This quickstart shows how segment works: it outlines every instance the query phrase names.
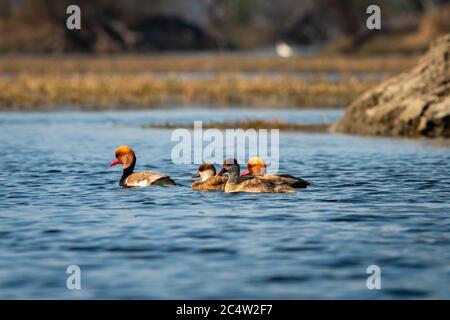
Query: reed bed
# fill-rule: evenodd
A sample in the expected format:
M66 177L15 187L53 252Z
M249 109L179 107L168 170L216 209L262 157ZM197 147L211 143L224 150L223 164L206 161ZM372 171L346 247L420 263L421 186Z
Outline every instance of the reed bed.
M284 131L299 131L315 133L320 132L325 132L329 130L331 124L323 123L292 123L281 120L246 119L244 120L225 122L209 122L203 124L203 128L208 129L212 128L224 130L225 129L253 129L257 130L262 129L278 129ZM182 128L193 129L193 124L186 124L165 122L167 123L145 125L144 128L150 128L171 129Z
M174 75L162 78L148 73L109 73L88 72L84 73L43 73L38 75L31 73L20 73L0 77L0 109L35 109L39 107L57 107L68 105L92 109L155 107L160 107L185 104L266 106L271 107L296 106L336 107L345 106L357 96L379 82L375 80L361 81L351 78L336 82L330 82L320 78L312 81L281 75L275 77L259 76L247 77L242 74L217 75L207 79L187 79Z
M212 71L234 71L243 72L248 71L311 72L337 72L341 73L362 72L389 72L396 73L411 68L417 61L417 57L351 57L345 56L321 57L297 57L286 59L275 57L260 57L241 55L210 55L205 56L199 55L136 55L102 56L27 56L13 55L0 57L0 73L16 73L25 71L29 73L47 73L74 72L78 73L91 72L110 72L121 73L149 71L147 72Z
M226 106L235 105L274 107L344 107L360 94L380 82L380 74L388 76L411 67L417 59L413 57L384 57L380 58L362 57L319 57L283 59L275 57L258 57L242 55L166 55L74 56L0 56L0 110L20 110L44 108L60 108L66 106L88 109L137 108L194 105ZM327 78L331 73L339 77L338 81ZM306 78L300 76L308 73L314 77ZM365 75L361 78L354 77L357 73Z

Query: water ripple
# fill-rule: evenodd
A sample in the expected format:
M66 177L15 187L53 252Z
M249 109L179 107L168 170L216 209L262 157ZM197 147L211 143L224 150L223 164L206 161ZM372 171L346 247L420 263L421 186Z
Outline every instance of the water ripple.
M188 177L196 170L194 165L173 165L170 160L170 130L142 129L142 124L235 118L239 115L255 116L254 110L194 110L189 112L169 111L90 113L0 114L2 155L8 169L0 172L0 298L216 298L281 299L314 298L371 299L450 298L450 249L450 148L423 141L324 134L280 133L280 170L313 181L312 186L293 195L228 195L221 193L201 193L190 190ZM120 144L132 144L138 153L137 170L157 169L168 173L182 185L174 188L151 188L127 190L117 187L121 171L105 167L113 159L113 150ZM324 117L333 121L341 115L340 110L272 111L257 111L260 118L279 118L294 121L313 122ZM77 264L82 268L84 290L78 293L65 289L66 269L69 264ZM373 264L379 265L382 272L382 290L366 289L367 267Z

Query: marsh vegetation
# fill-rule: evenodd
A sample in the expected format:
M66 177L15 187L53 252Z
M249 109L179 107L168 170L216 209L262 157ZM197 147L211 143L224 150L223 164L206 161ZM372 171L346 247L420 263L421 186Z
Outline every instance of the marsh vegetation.
M257 129L255 130L264 129L277 129L285 131L319 132L326 132L330 128L330 124L324 123L294 123L282 120L249 119L244 120L229 121L217 122L209 122L203 125L203 128L208 129L212 128L219 129ZM169 129L184 128L191 129L195 128L193 124L189 124L165 122L164 123L144 125L143 128L154 128Z
M107 57L77 56L61 56L50 59L43 57L16 57L8 56L0 58L0 108L4 110L49 109L71 106L86 109L123 109L174 106L180 104L189 105L227 106L234 105L276 107L344 107L360 94L377 84L384 78L407 68L415 62L416 58L373 58L325 57L282 59L274 57L211 56L207 58L185 55L175 56L111 56Z

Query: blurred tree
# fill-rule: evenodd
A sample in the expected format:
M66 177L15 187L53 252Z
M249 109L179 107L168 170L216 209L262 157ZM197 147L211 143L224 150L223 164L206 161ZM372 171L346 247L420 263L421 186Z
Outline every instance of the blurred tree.
M247 25L251 22L253 18L253 14L255 13L255 0L227 0L226 3L228 9L231 13L232 18L235 22L243 25Z
M409 39L409 46L421 45L429 39L450 29L447 8L450 8L450 0L376 0L382 8L382 32L369 32L365 27L366 9L372 0L177 0L0 0L0 51L75 52L121 52L125 51L215 49L243 49L274 45L280 39L295 44L321 46L349 52L356 51L381 35L385 37L398 35L419 30L417 40ZM82 31L70 31L65 28L66 6L77 3L82 9Z
M0 17L5 17L11 14L11 5L9 1L5 0L5 1L0 2Z

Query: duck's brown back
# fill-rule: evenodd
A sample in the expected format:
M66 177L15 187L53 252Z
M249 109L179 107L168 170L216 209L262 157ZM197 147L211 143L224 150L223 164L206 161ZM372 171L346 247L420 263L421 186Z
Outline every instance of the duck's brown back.
M227 183L225 187L225 192L237 192L260 193L295 193L295 189L294 189L286 183L279 182L275 182L268 179L252 178L254 179L241 179L236 183L230 184L232 183Z
M204 191L217 191L224 190L228 177L222 176L215 176L210 178L205 181L197 181L192 183L192 188L193 190Z
M305 188L311 183L307 181L287 174L274 175L268 174L264 174L266 175L258 176L260 179L272 181L276 183L285 183L294 188Z
M125 179L124 187L144 187L154 185L160 185L164 186L173 185L177 184L167 175L159 172L153 171L146 172L139 172L133 173Z

